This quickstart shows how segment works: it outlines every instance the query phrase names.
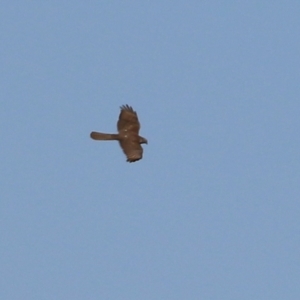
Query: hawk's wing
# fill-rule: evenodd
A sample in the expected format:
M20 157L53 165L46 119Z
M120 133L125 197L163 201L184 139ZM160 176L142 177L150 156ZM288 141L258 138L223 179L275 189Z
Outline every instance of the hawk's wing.
M121 109L118 122L117 124L117 128L120 134L133 133L137 135L138 135L140 127L140 125L137 114L132 108L132 107L128 105L124 105L120 107Z
M130 162L134 162L141 159L143 154L143 149L140 144L139 142L139 138L137 135L133 135L129 137L128 138L119 140L120 145L123 151L127 158L127 161Z
M140 125L137 114L132 108L131 106L127 105L120 106L121 110L118 122L117 127L119 134L120 139L119 140L120 145L127 158L127 162L133 162L138 160L142 158L143 153L143 149L140 144L140 138L138 134L139 133Z

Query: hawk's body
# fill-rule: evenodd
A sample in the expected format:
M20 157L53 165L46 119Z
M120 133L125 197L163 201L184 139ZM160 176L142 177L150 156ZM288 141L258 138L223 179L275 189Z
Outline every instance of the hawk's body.
M97 132L91 132L90 137L95 140L118 140L121 147L127 158L127 162L134 162L141 159L143 154L143 149L140 144L147 143L147 140L139 135L140 125L136 112L131 108L133 107L126 105L120 106L121 110L117 124L118 134L109 134Z

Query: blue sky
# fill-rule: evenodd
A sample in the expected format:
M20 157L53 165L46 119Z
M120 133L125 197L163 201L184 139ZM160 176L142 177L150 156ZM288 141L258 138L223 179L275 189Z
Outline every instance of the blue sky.
M1 172L0 209L1 235L0 262L1 266L0 299L54 299L97 299L144 300L161 299L264 300L300 299L300 187L299 126L300 58L300 1L83 1L2 1L0 6L1 42L0 54L1 66ZM138 113L142 127L140 133L150 141L144 148L144 159L132 164L128 163L116 142L94 142L89 137L90 131L114 132L121 104L131 104Z

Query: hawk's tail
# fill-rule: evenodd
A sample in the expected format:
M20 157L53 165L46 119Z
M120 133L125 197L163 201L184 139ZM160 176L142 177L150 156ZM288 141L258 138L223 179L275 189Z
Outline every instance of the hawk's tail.
M119 140L119 138L118 134L109 134L97 132L91 132L90 137L95 140Z

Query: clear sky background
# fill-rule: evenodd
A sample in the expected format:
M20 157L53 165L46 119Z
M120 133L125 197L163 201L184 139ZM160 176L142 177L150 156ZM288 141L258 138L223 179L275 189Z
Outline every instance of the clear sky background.
M0 7L1 46L0 51L1 138L0 241L0 299L9 300L71 300L94 299L147 300L158 299L267 300L300 299L300 99L300 1L89 1L2 1ZM90 131L115 132L121 104L130 104L138 113L142 127L140 133L150 141L144 148L144 159L130 165L116 142L96 142L89 138Z

